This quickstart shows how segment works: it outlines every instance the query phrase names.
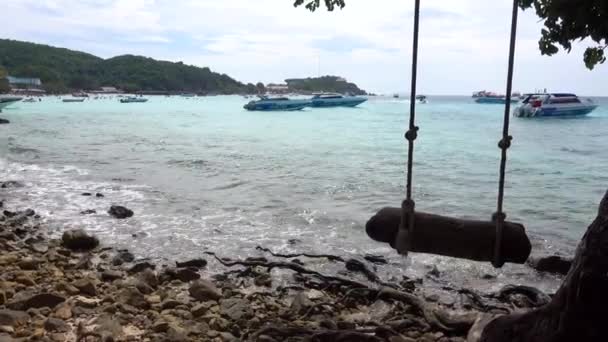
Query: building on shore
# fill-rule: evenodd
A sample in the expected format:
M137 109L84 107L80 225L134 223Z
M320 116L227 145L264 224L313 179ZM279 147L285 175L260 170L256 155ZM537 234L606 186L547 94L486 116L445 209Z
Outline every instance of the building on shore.
M266 90L268 93L275 94L284 94L289 93L289 88L287 84L275 84L271 83L266 86Z
M39 78L7 76L6 78L9 84L12 93L23 95L33 95L38 96L43 95L47 92L42 88L42 83Z
M115 87L107 86L103 86L105 87L100 87L100 89L98 90L89 91L89 93L96 94L122 94L123 92Z

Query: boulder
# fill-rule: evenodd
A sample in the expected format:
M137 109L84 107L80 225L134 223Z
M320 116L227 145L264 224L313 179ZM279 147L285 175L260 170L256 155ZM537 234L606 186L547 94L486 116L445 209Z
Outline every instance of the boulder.
M151 269L154 270L156 266L155 265L148 262L141 262L136 264L127 270L128 273L130 274L134 274L139 273L147 269Z
M197 258L199 259L194 259L183 262L176 262L176 265L178 268L191 267L199 269L204 267L207 265L207 261L203 259Z
M220 313L224 316L229 318L234 321L238 321L242 319L248 319L253 317L254 313L251 307L251 305L247 300L236 298L231 298L227 299L220 300Z
M294 298L291 304L290 309L293 313L300 314L301 314L305 313L307 309L313 305L312 300L311 302L305 292L299 292Z
M530 266L538 271L543 272L553 273L557 274L566 275L571 267L572 261L571 259L567 259L560 256L554 256L547 256L535 258L531 258L529 262Z
M115 266L123 265L121 264L126 263L132 262L135 260L135 256L130 252L127 250L118 250L116 255L113 258L111 263Z
M154 271L150 269L145 269L140 273L138 277L140 281L144 283L153 289L155 289L158 287L159 283L158 277Z
M78 289L80 293L85 295L92 296L96 296L97 294L96 286L94 282L90 279L82 279L73 283L72 285Z
M106 270L102 272L101 277L102 281L107 282L111 282L115 280L122 279L124 276L123 272L115 270Z
M96 196L97 198L101 198L105 197L103 194L98 192L97 194L96 192Z
M4 310L0 309L0 326L12 326L12 327L25 325L30 320L30 316L24 311Z
M111 206L109 210L108 209L108 214L109 214L114 217L119 219L123 219L131 217L134 215L133 211L125 207L121 206Z
M183 282L188 282L196 280L201 278L201 277L196 268L179 268L181 269L166 268L163 273L163 279L174 280L179 280Z
M41 260L28 257L27 257L18 262L17 266L23 270L37 270L39 265L41 262Z
M146 300L143 294L139 292L136 288L132 287L128 287L121 290L116 300L120 303L127 304L139 309L145 309L143 310L149 309L150 305Z
M24 184L18 181L3 181L5 182L0 182L0 188L17 188L24 187Z
M189 288L189 292L190 296L199 301L219 300L222 296L221 291L211 282L207 280L201 279L194 282Z
M44 322L44 326L45 330L52 332L66 332L71 329L70 328L68 324L64 321L60 319L56 318L49 318Z
M63 233L62 238L62 244L67 248L73 250L90 250L96 248L99 244L99 240L94 236L88 235L82 228L77 230L70 230Z
M41 308L46 307L53 308L67 299L62 296L51 293L32 294L28 292L20 292L7 303L7 307L14 310L27 310L31 308Z

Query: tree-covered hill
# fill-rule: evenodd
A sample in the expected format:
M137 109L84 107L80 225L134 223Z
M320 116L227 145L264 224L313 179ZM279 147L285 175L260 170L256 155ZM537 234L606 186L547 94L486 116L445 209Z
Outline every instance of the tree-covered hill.
M12 40L0 39L0 67L4 68L10 76L36 77L41 79L47 91L52 92L63 92L79 89L96 89L102 86L113 86L129 91L149 90L160 91L181 91L205 93L236 93L255 92L255 86L251 84L246 85L233 79L226 75L213 72L208 68L201 68L184 64L180 62L176 63L164 61L158 61L150 58L128 55L111 58L106 60L86 53L43 45Z
M321 92L332 92L344 94L361 95L366 95L366 92L353 83L351 83L340 77L336 76L321 76L323 77L298 79L289 79L285 80L290 90L292 91L304 93Z

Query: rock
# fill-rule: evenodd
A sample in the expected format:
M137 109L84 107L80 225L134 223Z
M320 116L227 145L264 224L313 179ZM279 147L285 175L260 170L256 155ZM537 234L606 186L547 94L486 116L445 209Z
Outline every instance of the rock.
M154 270L156 266L155 265L148 262L141 262L136 264L127 270L127 271L129 274L133 274L141 272L147 269L151 269Z
M218 300L222 297L222 293L214 284L207 280L201 279L194 282L189 288L189 294L194 298L199 301Z
M261 274L258 274L254 279L254 283L256 286L260 286L271 287L272 283L272 278L269 273L265 273Z
M101 300L96 298L89 298L81 296L77 296L73 298L74 305L78 308L84 308L91 309L97 307L101 302ZM76 311L75 309L74 312Z
M183 282L188 282L196 280L201 278L201 277L196 268L192 268L183 268L177 269L169 268L165 269L163 274L163 278L166 278L170 280L175 280L175 279L179 280Z
M222 339L223 342L232 342L237 341L237 338L235 336L228 332L220 332L219 335Z
M145 309L143 310L149 309L150 305L146 300L143 294L139 292L136 288L132 287L128 287L120 291L116 300L121 303L130 305L139 309Z
M309 307L313 305L313 304L308 298L305 292L299 292L294 298L289 309L293 312L297 314L304 314Z
M174 342L178 342L189 341L186 330L174 324L170 324L168 329L166 333L167 341Z
M194 317L200 317L206 314L208 311L210 307L211 306L207 303L203 303L195 306L191 309L191 312Z
M63 233L62 238L62 242L65 247L72 250L89 250L93 249L99 245L99 241L97 237L88 235L84 230L80 229L76 230L70 230Z
M96 210L92 209L88 209L88 210L81 211L80 214L83 215L96 214Z
M102 198L105 197L103 194L98 192L98 194L97 192L95 196L98 198Z
M22 326L28 323L30 319L30 317L27 313L23 311L5 310L0 309L0 326L9 326L13 327Z
M234 321L238 321L242 319L248 319L253 317L254 313L251 307L251 305L247 300L236 298L231 298L227 299L220 300L220 313L224 316L229 318Z
M71 318L72 316L72 311L70 305L64 303L64 304L59 305L55 311L54 316L60 319L66 320Z
M10 121L6 119L0 118L0 124L9 124L10 122Z
M82 279L73 283L73 286L77 288L81 294L84 294L90 296L96 296L97 294L96 286L94 282L90 279Z
M152 326L152 331L156 332L157 333L162 333L166 332L169 328L169 323L163 320L157 320Z
M8 304L7 302L7 307L14 310L27 310L31 308L39 308L46 307L53 308L57 305L65 301L66 299L60 295L49 293L44 293L32 295L31 293L25 292L21 292L16 295L12 299Z
M122 265L124 263L129 263L134 261L135 260L135 256L127 250L118 250L118 253L113 257L112 262L113 265L116 266Z
M151 305L158 304L162 303L161 302L161 297L158 295L149 295L151 296L147 296L146 299Z
M161 306L162 310L174 309L175 308L178 306L185 304L181 302L173 299L167 299L161 303Z
M204 267L207 265L207 261L199 258L200 259L194 259L183 262L176 262L176 266L179 268L188 267L193 267L199 269Z
M55 287L57 291L69 293L67 294L71 295L75 295L80 293L80 290L74 286L70 284L68 284L64 282L59 282Z
M28 286L34 286L36 285L35 281L30 278L27 274L21 274L17 276L14 281L17 283L22 284Z
M101 275L101 279L106 282L111 282L115 280L122 279L124 276L123 272L115 270L105 270Z
M119 219L123 219L131 217L134 215L133 211L125 207L121 206L111 206L107 213L114 217Z
M24 184L18 181L3 181L5 182L0 182L0 188L19 188L24 187Z
M383 256L368 254L367 253L364 257L364 259L370 262L377 264L386 264L389 262Z
M544 256L546 257L532 258L529 262L530 266L538 271L564 275L567 275L572 263L572 260L564 258L560 256Z
M149 269L146 269L139 274L139 280L149 286L150 288L155 289L159 286L159 282L158 278L155 272Z
M154 291L154 289L152 288L144 282L140 280L138 280L135 284L136 289L143 294L148 295L153 293Z
M60 319L54 318L49 318L44 322L44 326L45 330L53 332L66 332L70 329L67 323Z
M89 192L84 192L80 194L83 196L91 196L93 195Z

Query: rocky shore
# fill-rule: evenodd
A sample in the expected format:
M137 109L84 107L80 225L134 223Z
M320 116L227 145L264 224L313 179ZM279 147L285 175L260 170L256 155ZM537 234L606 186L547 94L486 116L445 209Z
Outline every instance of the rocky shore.
M207 261L203 258L178 262L173 265L158 265L138 258L128 251L106 246L83 230L65 231L60 239L49 238L34 210L28 209L20 211L4 211L0 216L0 341L350 341L424 341L453 342L474 341L482 324L494 315L527 310L548 303L550 297L533 288L509 285L496 294L483 295L468 289L451 289L460 300L452 304L438 303L436 298L418 296L421 279L404 279L397 283L385 283L374 274L374 265L385 262L382 257L369 255L358 260L329 255L281 255L260 247L269 256L240 260L226 259L209 252L201 255L224 266L225 272L211 276L206 270ZM344 265L345 273L338 276L321 274L306 267L307 262L320 259ZM284 269L293 274L289 285L280 284L271 275L272 269ZM114 207L110 212L117 217L133 214ZM368 281L362 282L348 274L362 275Z

